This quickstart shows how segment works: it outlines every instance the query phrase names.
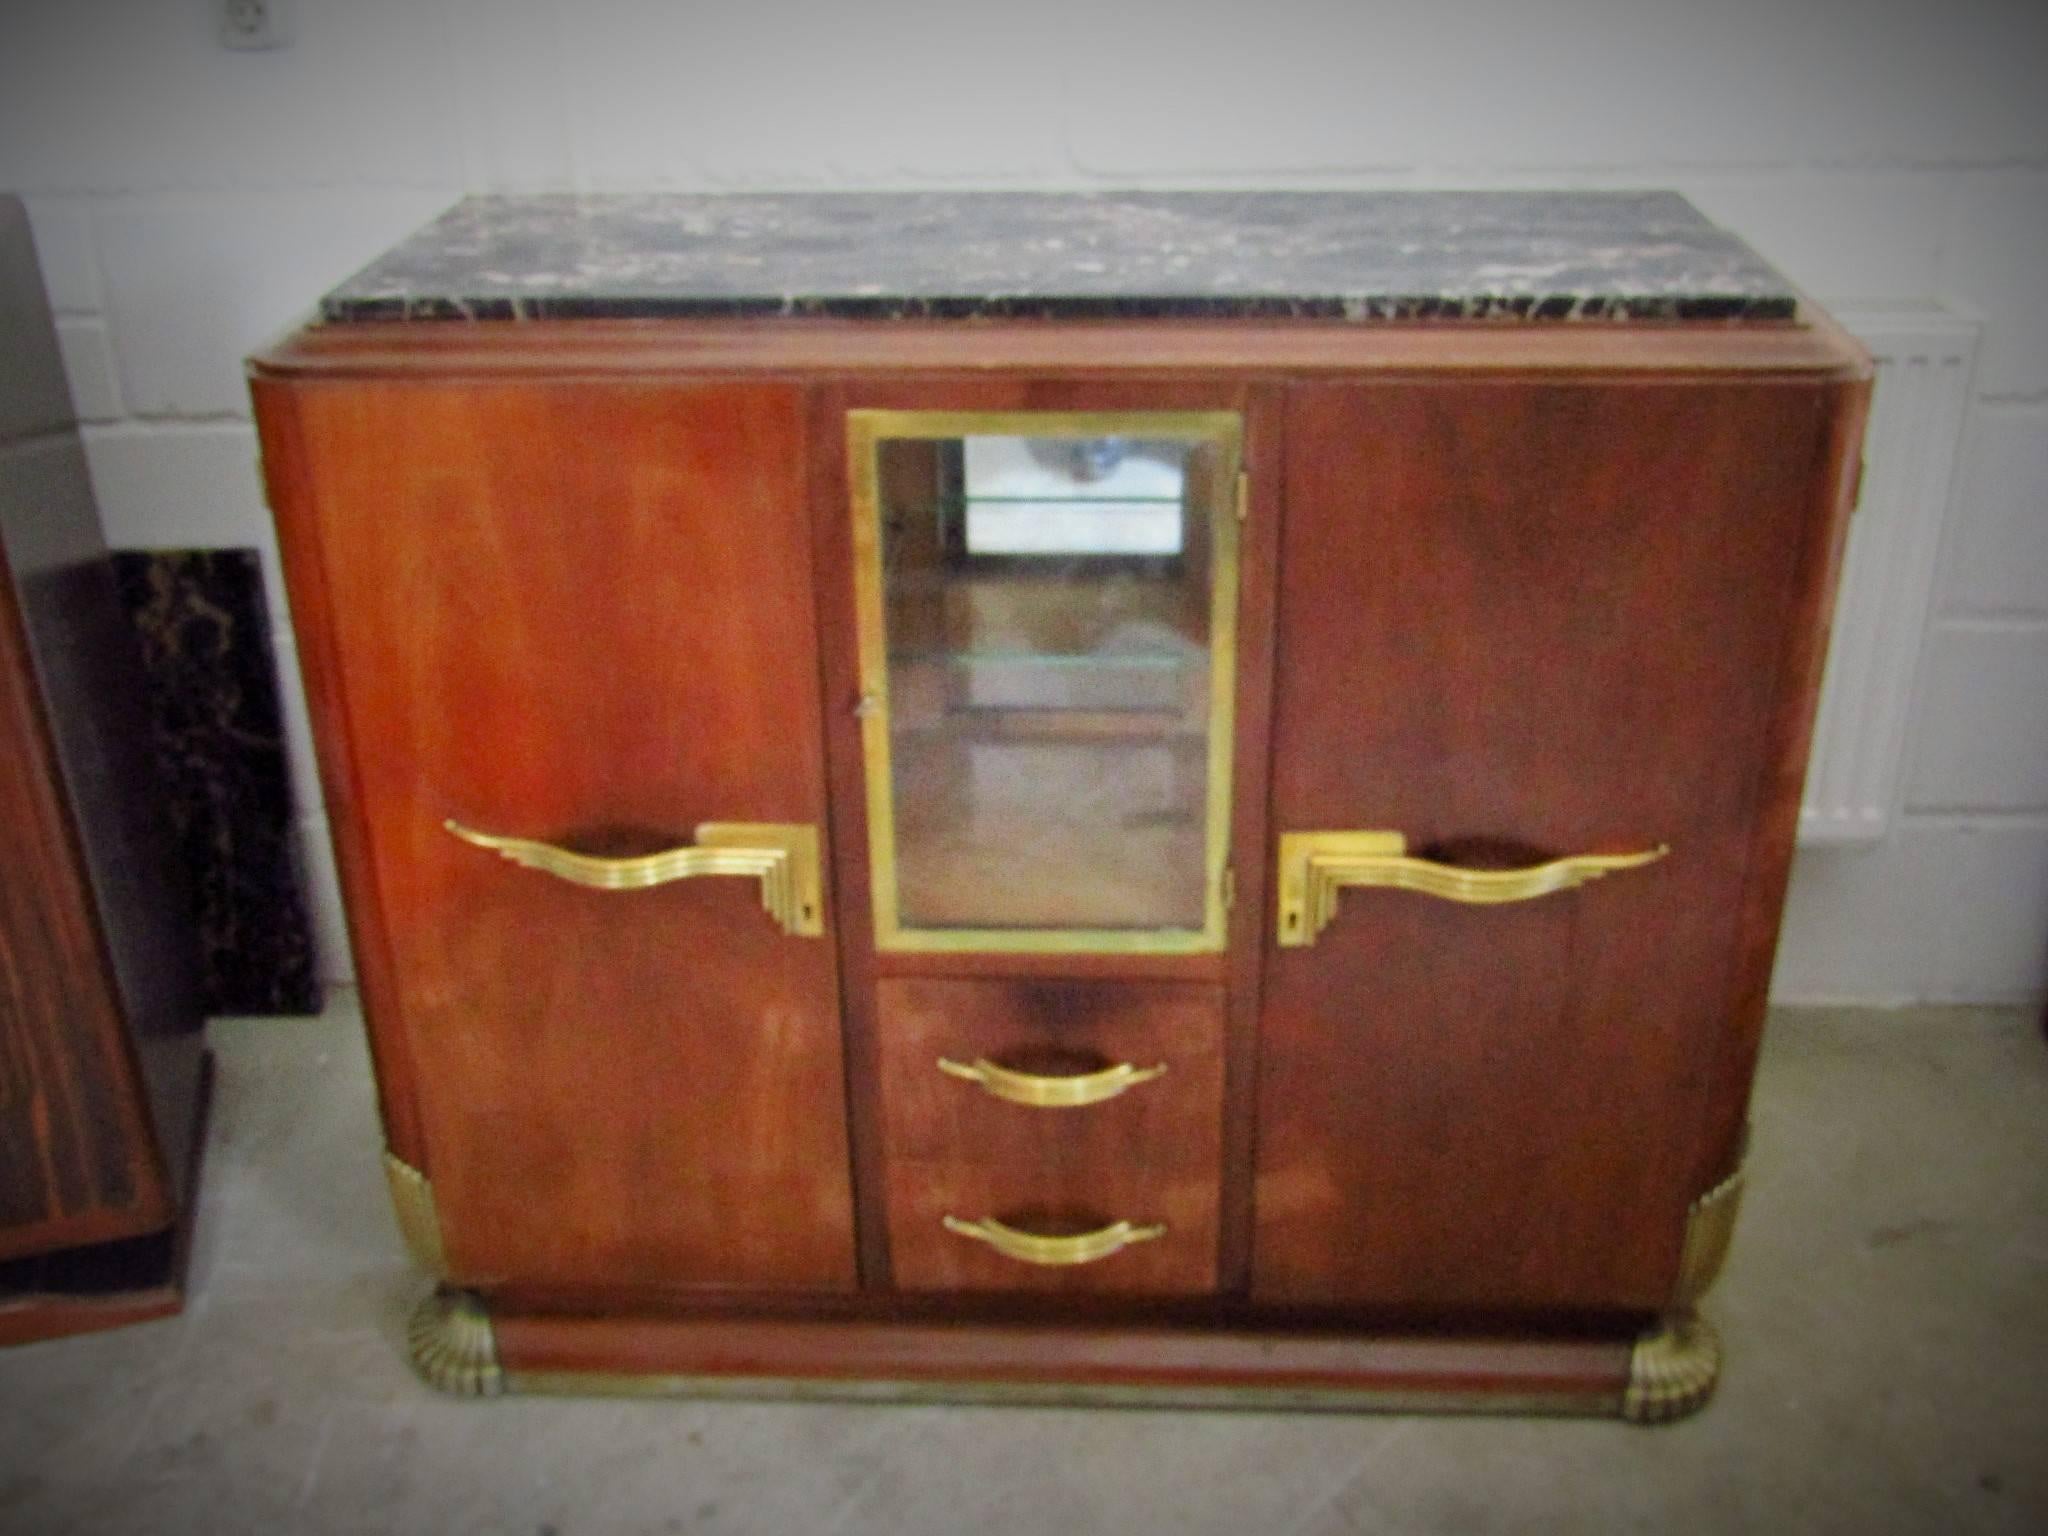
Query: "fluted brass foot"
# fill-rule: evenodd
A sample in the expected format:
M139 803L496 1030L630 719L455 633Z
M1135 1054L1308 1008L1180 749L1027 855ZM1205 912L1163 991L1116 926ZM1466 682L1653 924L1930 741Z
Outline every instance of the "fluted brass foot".
M503 1374L498 1362L493 1331L488 1313L479 1297L467 1291L441 1288L426 1296L412 1313L408 1328L409 1353L416 1370L430 1386L457 1396L496 1396L504 1391Z
M1658 1328L1641 1336L1634 1346L1621 1416L1638 1424L1666 1423L1687 1416L1701 1408L1712 1394L1719 1375L1722 1356L1718 1335L1708 1322L1692 1311L1669 1315Z

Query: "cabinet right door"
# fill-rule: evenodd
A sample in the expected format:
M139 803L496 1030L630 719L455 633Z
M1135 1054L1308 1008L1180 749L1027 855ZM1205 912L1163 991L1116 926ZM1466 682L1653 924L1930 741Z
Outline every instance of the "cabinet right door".
M1296 841L1295 889L1269 908L1259 1084L1254 1294L1273 1304L1481 1313L1658 1308L1670 1297L1716 1043L1730 1024L1746 881L1774 876L1750 868L1784 656L1799 624L1806 541L1816 534L1830 395L1815 381L1546 381L1520 378L1301 384L1289 396L1272 803L1275 834L1392 834ZM1629 868L1593 861L1670 850Z

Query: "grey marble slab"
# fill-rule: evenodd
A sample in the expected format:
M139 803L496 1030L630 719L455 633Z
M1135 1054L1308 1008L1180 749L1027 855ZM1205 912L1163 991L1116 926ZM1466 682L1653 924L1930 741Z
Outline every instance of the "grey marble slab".
M469 198L326 296L320 313L328 321L803 315L861 318L980 318L1300 317L1354 321L1425 318L1553 321L1787 319L1797 308L1791 285L1747 246L1671 192L991 193L497 196Z

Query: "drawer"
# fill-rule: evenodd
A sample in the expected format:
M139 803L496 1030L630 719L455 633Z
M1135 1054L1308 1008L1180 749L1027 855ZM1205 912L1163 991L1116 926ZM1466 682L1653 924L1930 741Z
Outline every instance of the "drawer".
M901 1290L1200 1294L1216 1286L1221 1153L1223 989L1208 985L892 978L879 983L880 1069L888 1231L895 1284ZM1097 1244L1033 1245L1030 1235L1072 1238L1108 1230ZM1129 1222L1133 1240L1117 1247L1118 1222ZM1046 1098L1095 1100L1047 1105Z

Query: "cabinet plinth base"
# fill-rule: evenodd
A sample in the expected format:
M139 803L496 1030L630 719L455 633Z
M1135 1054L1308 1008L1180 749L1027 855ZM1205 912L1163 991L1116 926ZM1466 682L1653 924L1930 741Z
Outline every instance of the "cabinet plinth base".
M1245 1327L1145 1326L931 1321L923 1319L560 1314L509 1310L469 1292L443 1288L415 1309L409 1333L412 1359L429 1384L459 1396L505 1393L786 1398L819 1400L1621 1416L1645 1423L1678 1416L1705 1398L1666 1392L1664 1412L1639 1412L1636 1368L1648 1345L1608 1336L1488 1336L1282 1332Z
M203 1051L198 1056L182 1201L176 1223L161 1232L74 1249L24 1257L0 1265L0 1348L126 1326L173 1316L183 1310L213 1092L214 1064L212 1053Z

